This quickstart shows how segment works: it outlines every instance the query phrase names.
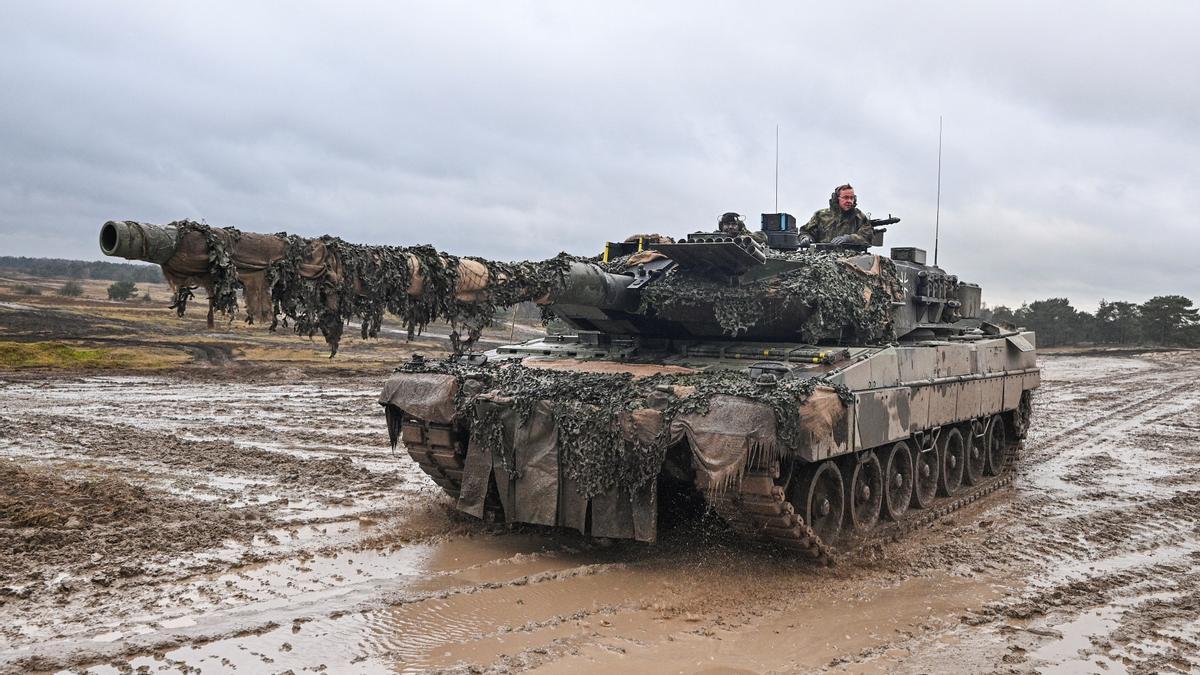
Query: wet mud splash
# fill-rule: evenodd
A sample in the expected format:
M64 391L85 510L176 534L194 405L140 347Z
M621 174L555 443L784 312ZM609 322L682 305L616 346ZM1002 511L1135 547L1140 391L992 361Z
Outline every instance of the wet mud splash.
M1200 661L1200 354L1176 353L1118 357L1047 357L1032 428L1015 485L911 537L830 568L817 568L785 555L741 545L712 517L675 526L657 546L599 543L544 530L494 531L458 516L411 463L392 456L382 415L374 403L379 378L331 377L299 385L155 378L64 378L0 382L0 467L25 487L48 480L42 501L25 492L4 503L0 558L22 575L6 577L0 595L0 673L34 670L260 672L633 672L1195 672ZM133 536L116 548L102 533L135 526L147 516L141 504L166 522L228 522L234 530L172 548ZM12 536L85 529L92 522L98 537L17 561ZM97 583L94 571L132 559L138 568Z

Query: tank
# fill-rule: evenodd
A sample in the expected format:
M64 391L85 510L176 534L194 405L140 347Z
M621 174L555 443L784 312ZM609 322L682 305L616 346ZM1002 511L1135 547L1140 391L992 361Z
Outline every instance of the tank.
M980 322L981 289L928 262L921 248L893 248L886 257L865 246L800 245L789 214L763 214L761 231L696 232L679 241L656 234L606 244L597 257L560 256L539 262L503 263L441 253L427 246L361 246L336 239L257 234L183 221L164 226L111 220L100 230L103 253L159 263L176 291L172 306L181 314L198 286L208 290L210 313L243 311L247 320L324 336L335 354L344 324L358 320L363 337L377 334L384 311L398 315L413 333L436 319L451 323L453 354L444 360L415 355L388 377L380 396L390 437L466 513L481 519L567 528L595 537L656 541L662 521L682 505L705 505L743 536L830 562L839 548L849 549L925 524L1011 481L1012 469L1030 422L1032 394L1040 383L1033 332ZM474 344L498 308L533 300L570 331L479 353ZM881 244L889 219L876 222L875 247Z

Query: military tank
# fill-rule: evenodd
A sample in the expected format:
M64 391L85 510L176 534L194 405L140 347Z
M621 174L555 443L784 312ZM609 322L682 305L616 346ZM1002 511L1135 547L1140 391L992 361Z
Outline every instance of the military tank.
M244 311L246 319L324 336L335 354L345 324L357 318L364 338L378 333L384 311L398 315L412 333L440 318L452 324L453 355L443 360L415 355L390 376L380 396L393 446L400 446L466 513L483 519L569 528L594 537L655 541L666 504L703 501L741 535L830 561L835 552L931 521L1007 483L1030 420L1032 393L1039 385L1034 333L977 322L982 289L928 263L921 248L892 248L890 257L871 253L867 244L800 246L794 217L764 213L760 232L697 232L679 241L653 234L605 244L603 254L589 258L561 255L540 262L502 263L441 253L429 247L361 246L336 239L257 234L185 221L164 226L112 220L100 229L104 254L159 263L176 291L172 306L181 314L198 286L209 291L209 313ZM534 300L570 331L479 353L474 344L498 308ZM880 246L890 219L877 221L872 245Z

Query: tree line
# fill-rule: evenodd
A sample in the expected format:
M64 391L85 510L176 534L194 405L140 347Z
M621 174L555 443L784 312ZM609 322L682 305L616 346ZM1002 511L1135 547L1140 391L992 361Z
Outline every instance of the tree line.
M1121 345L1150 344L1166 346L1200 347L1200 309L1194 308L1191 300L1181 295L1154 296L1142 304L1120 301L1101 301L1095 314L1073 308L1067 298L1052 298L1025 304L1014 310L1004 306L982 309L980 318L993 323L1007 323L1036 331L1038 347L1085 344L1108 344Z
M61 259L0 256L0 268L15 270L31 276L45 278L90 279L152 283L164 281L161 270L157 265L109 262L105 261L84 261Z

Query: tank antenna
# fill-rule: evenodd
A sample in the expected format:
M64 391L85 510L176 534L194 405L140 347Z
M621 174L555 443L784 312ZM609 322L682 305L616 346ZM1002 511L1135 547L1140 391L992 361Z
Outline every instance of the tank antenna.
M778 202L779 176L779 124L776 125L775 170L775 213L779 213Z
M938 248L940 229L940 196L941 174L942 152L942 116L939 116L939 132L938 155L937 182L937 193L935 213L935 245L934 266L937 266L938 260Z

